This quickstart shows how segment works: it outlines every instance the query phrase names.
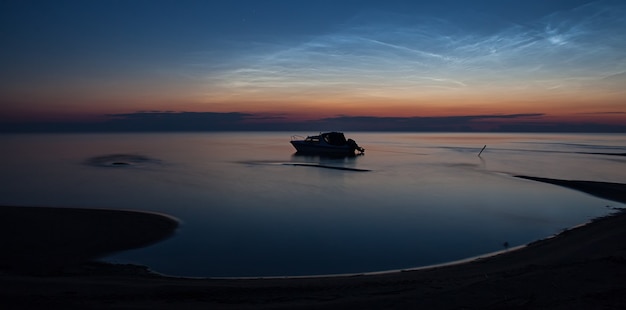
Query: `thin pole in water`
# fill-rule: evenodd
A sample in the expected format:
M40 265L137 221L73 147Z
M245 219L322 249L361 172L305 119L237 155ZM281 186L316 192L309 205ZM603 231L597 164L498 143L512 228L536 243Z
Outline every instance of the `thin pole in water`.
M484 146L481 150L478 155L480 158L481 153L483 152L486 147L486 145L484 145Z

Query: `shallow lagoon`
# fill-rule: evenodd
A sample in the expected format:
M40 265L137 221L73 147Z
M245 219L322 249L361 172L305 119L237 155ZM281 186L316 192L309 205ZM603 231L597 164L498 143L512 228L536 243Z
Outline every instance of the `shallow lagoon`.
M175 237L149 247L112 255L104 260L145 264L160 273L189 276L268 276L351 273L407 268L451 261L503 249L504 241L512 247L555 234L564 229L609 213L620 204L561 187L515 178L516 174L555 178L626 183L626 157L591 153L626 153L624 135L561 134L371 133L345 133L367 149L365 155L349 158L325 158L295 155L289 141L291 133L179 133L2 135L0 141L12 151L1 154L0 205L66 206L146 210L166 213L181 219L182 225ZM369 171L340 170L298 165L293 163L321 164L327 166L356 168ZM481 156L477 156L483 145L487 145Z

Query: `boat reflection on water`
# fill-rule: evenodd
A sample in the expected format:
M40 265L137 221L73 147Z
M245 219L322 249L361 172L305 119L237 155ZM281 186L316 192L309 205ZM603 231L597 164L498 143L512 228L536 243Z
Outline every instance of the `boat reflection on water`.
M300 166L324 168L338 170L362 172L371 171L370 169L365 169L355 168L356 162L356 158L363 155L362 153L351 155L320 155L302 154L297 152L292 155L292 161L289 163L285 163L285 165Z
M352 156L364 154L365 149L361 147L352 139L346 139L343 133L339 132L326 132L318 135L303 137L295 135L291 137L291 143L297 151L297 154L299 154L333 156Z

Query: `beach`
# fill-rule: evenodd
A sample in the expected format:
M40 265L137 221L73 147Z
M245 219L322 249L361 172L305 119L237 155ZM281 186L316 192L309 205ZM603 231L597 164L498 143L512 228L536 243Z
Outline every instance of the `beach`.
M88 251L92 254L110 251L111 243L105 239L87 244L78 242L68 254L52 252L48 257L56 261L65 254L72 268L61 267L54 272L42 273L24 272L24 264L17 270L6 270L0 276L0 302L3 308L124 309L295 309L404 309L408 308L447 309L565 309L620 308L626 305L626 213L617 210L614 215L604 217L518 249L457 264L406 271L384 272L375 274L313 277L241 279L181 278L158 275L141 266L115 265L84 261L71 256ZM544 178L539 181L561 186L567 186L615 201L626 202L626 185L617 183L603 184L596 182L558 180ZM152 240L166 237L172 233L173 223L150 215L151 219L166 224L154 231ZM134 222L146 219L133 213L110 211L97 213L99 219L107 218L134 217ZM30 208L2 208L6 218L26 211L31 219L37 217ZM71 222L91 217L90 210L73 213L73 218L65 217L65 227L72 227ZM55 220L54 214L67 214L69 210L62 208L49 208L44 215L47 221ZM63 232L76 235L76 230L59 227L55 238L64 238ZM131 231L124 232L126 242L134 243L138 233ZM9 235L3 235L4 240L15 240ZM38 264L48 259L40 255ZM92 229L111 229L103 225ZM36 262L28 262L35 271ZM141 236L139 241L146 242L145 236ZM123 249L130 244L121 244ZM94 249L103 246L106 250Z

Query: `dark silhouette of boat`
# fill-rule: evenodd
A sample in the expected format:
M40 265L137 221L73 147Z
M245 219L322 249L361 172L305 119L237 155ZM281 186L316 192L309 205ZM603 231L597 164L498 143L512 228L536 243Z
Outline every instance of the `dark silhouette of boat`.
M290 142L292 144L299 154L311 154L334 155L347 155L364 154L365 149L361 147L352 139L346 139L343 133L339 132L328 132L317 135L304 137L295 135L290 138L292 138Z

